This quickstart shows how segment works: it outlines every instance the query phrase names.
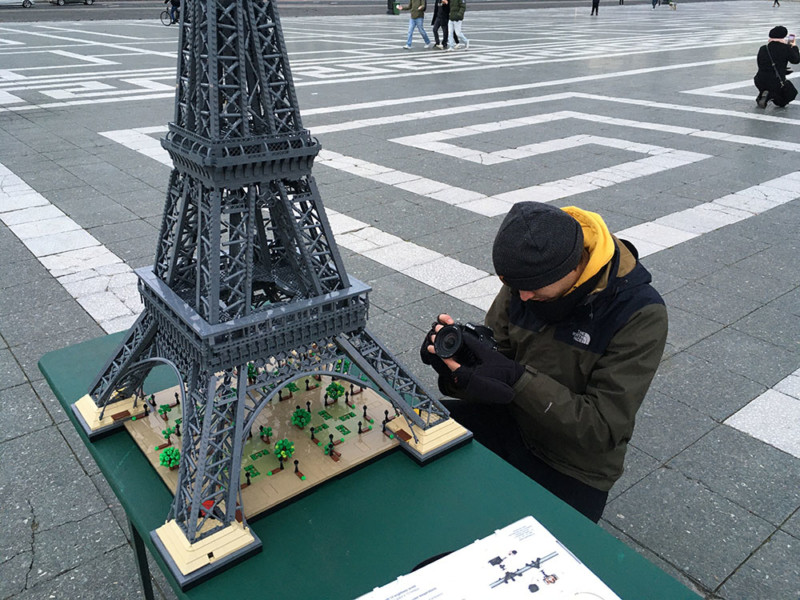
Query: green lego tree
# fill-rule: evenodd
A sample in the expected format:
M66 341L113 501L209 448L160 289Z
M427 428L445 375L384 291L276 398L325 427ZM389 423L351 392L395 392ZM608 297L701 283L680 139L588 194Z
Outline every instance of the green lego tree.
M345 393L345 389L339 382L333 382L327 386L326 391L327 395L335 402Z
M259 434L262 440L269 444L270 441L270 437L272 434L272 428L261 425L260 427Z
M289 398L292 398L294 393L299 391L299 390L298 386L293 382L291 382L284 388L289 391Z
M298 407L291 416L291 422L295 425L302 429L311 422L311 414L308 410Z
M168 414L172 409L172 407L168 404L161 404L158 409L158 412L161 416L166 422L168 419Z
M162 435L167 443L171 443L170 438L170 436L176 433L176 429L173 427L168 427L164 430L162 430Z
M284 438L275 443L275 455L280 459L284 461L289 459L293 454L295 450L294 444L290 441L288 439Z
M162 466L170 468L177 467L180 461L180 451L176 447L170 446L162 451L159 457L159 461Z

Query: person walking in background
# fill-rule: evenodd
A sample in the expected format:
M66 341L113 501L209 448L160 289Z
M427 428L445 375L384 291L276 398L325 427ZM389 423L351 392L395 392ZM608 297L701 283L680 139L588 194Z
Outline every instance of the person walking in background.
M774 0L773 5L771 6L776 7L780 7L780 3L779 0Z
M412 38L414 29L418 29L424 41L426 49L430 49L433 45L424 29L424 15L426 7L426 0L409 0L408 6L396 5L399 11L405 10L409 11L409 24L407 41L403 48L410 49L412 45Z
M598 15L599 4L599 0L592 0L592 7L590 15Z
M793 35L787 40L788 30L782 26L776 26L770 30L768 43L760 47L757 56L757 62L758 70L754 78L754 83L759 91L756 101L759 108L766 108L768 102L772 101L777 107L784 107L796 97L797 91L791 81L786 80L787 63L800 64L800 54Z
M432 25L435 42L435 47L439 49L446 49L448 46L448 25L450 8L448 0L435 0L435 4L433 14L431 25ZM441 42L440 41L439 32L440 28L442 33Z
M466 8L466 0L448 0L450 5L448 41L448 51L460 48L468 49L470 43L468 38L462 33L462 24ZM463 42L454 43L454 36Z

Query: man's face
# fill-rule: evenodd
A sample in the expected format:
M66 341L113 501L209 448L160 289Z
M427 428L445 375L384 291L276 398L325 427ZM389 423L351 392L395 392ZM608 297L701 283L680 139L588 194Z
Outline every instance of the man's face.
M569 291L575 284L579 278L581 271L580 266L569 273L566 276L555 282L544 287L534 290L519 290L518 293L522 301L530 301L547 302L555 300L561 297Z

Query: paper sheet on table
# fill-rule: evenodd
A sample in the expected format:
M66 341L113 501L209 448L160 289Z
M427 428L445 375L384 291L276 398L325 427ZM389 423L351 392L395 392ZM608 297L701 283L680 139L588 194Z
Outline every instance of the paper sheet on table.
M413 573L400 577L396 580L361 597L356 600L506 600L526 598L533 600L620 600L617 596L546 529L532 517L526 517L485 538L477 541Z

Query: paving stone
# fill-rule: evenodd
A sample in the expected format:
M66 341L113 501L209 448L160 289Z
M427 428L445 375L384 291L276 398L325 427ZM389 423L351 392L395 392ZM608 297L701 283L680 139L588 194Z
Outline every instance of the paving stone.
M709 431L713 429L716 425L711 419L683 403L657 391L650 389L636 417L636 423L630 444L660 461L666 461L690 446Z
M0 390L0 414L4 415L0 423L0 442L20 436L51 426L53 423L48 414L35 394L31 386L28 383L14 387L10 387Z
M753 300L765 302L792 290L796 285L785 280L762 273L755 273L733 266L718 269L707 277L701 279L700 282L720 290L723 294L732 296L741 295Z
M77 431L71 422L65 422L57 425L58 428L65 441L80 464L84 472L90 476L93 476L99 473L99 469L87 446L80 437Z
M777 526L800 507L800 491L796 484L800 477L800 463L795 458L741 432L723 425L715 429L667 463L692 479L700 482L708 488Z
M684 573L674 566L646 548L639 544L629 536L603 518L598 524L603 529L624 543L663 571L679 581L689 589L697 593L699 597L704 597L708 600L717 596L708 596L704 594L704 590L694 581Z
M74 300L63 300L49 305L46 310L33 308L25 311L15 312L5 314L0 325L0 332L6 340L11 348L28 343L34 340L51 337L56 332L68 329L75 329L89 327L95 324L94 320L89 316L83 308L76 304Z
M3 465L3 477L0 481L0 500L3 504L28 500L33 508L34 517L40 529L48 529L66 523L80 520L91 514L99 513L107 507L90 482L56 427L50 427L0 443L0 459Z
M623 475L614 485L611 489L609 495L609 501L615 498L644 478L660 466L661 462L657 460L633 446L629 445L625 458Z
M33 552L34 529L39 526L35 523L33 508L27 498L19 497L3 504L3 517L0 521L0 569L6 570L5 564L19 554L28 554L28 566L33 559L32 550ZM5 578L0 577L0 583Z
M728 295L713 287L692 282L669 293L663 294L665 301L669 307L673 307L728 326L763 306L763 302L737 295Z
M59 424L69 420L60 403L54 394L46 380L41 379L31 384L37 396L44 407L53 423Z
M45 581L30 588L13 600L41 600L47 598L90 598L94 600L132 600L142 598L141 589L131 547L124 545L64 573L53 579ZM163 596L158 592L157 600L161 600Z
M793 290L773 300L767 304L768 307L789 314L800 316L800 287L798 287Z
M723 329L723 324L684 310L672 305L668 305L669 326L667 340L677 351L683 350Z
M729 369L768 387L772 386L796 369L798 362L798 354L733 329L726 328L697 343L688 350L692 355L706 360L723 368Z
M732 415L766 390L765 386L724 367L706 361L685 353L680 353L662 362L651 385L651 390L660 392L720 422Z
M653 268L666 273L689 280L700 280L724 268L724 264L709 260L681 245L666 249L654 254L647 256L643 262L647 268Z
M10 351L7 347L0 349L0 390L16 387L27 382L26 376L11 350Z
M348 276L356 278L370 285L379 278L395 273L394 270L359 254L345 249L340 249Z
M27 577L33 557L33 552L24 552L16 555L6 561L0 563L0 597L5 599L10 598L24 591Z
M40 529L35 533L34 552L35 558L33 562L29 585L35 586L83 563L91 564L106 553L120 547L128 549L127 542L109 509L89 516L74 522L70 522L48 529Z
M70 295L59 282L46 272L37 280L6 288L0 294L0 316L23 312L30 313L32 309L47 310L54 304L73 300Z
M387 313L383 313L371 317L368 324L368 328L375 335L386 345L392 353L416 346L418 348L427 330L423 331Z
M674 469L663 468L656 471L607 505L603 518L647 548L658 548L658 555L708 589L714 590L774 532L775 527Z
M777 532L742 565L719 590L724 598L741 598L752 597L755 593L761 598L800 598L800 545L798 538L793 538L781 532ZM780 575L774 572L774 565L781 565Z
M422 283L397 272L372 281L373 291L370 295L370 303L390 312L400 306L415 302L420 299L434 295L438 291Z
M800 511L797 511L784 523L780 526L782 530L796 538L800 539Z
M19 260L13 260L14 256L10 256L5 260L0 262L0 288L4 297L8 294L5 290L12 287L27 284L31 284L47 277L49 274L46 268L26 250L20 253Z
M792 351L800 351L800 319L794 318L787 318L786 312L768 307L764 307L753 312L735 323L732 328L760 339L780 346Z
M99 326L93 323L92 325L66 331L56 330L51 331L49 335L14 346L11 350L21 366L26 377L32 382L42 380L43 376L38 368L38 362L41 357L48 352L66 347L80 342L99 337L105 333Z

